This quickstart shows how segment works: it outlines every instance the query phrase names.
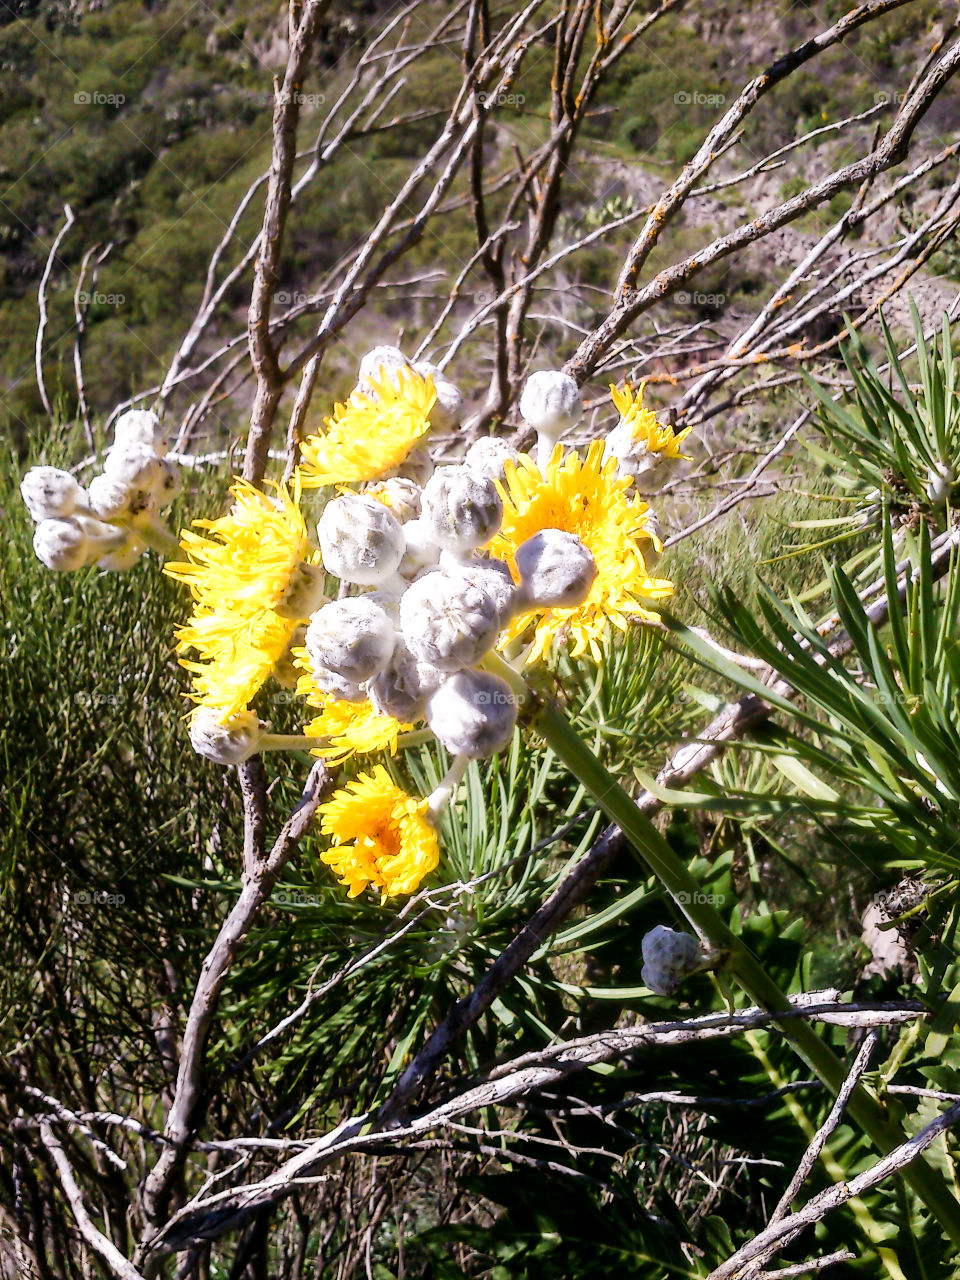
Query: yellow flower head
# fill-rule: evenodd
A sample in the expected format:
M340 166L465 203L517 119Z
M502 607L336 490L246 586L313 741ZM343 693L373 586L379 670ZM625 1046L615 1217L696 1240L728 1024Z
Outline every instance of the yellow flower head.
M359 703L353 703L331 697L318 688L313 678L308 651L304 648L295 648L292 652L295 664L303 671L297 685L297 693L306 698L309 705L321 713L303 726L302 732L308 736L328 739L327 744L314 749L311 753L337 765L355 754L372 754L386 750L396 755L399 735L413 727L390 716L377 714L369 700Z
M627 500L630 478L617 479L617 460L603 461L603 441L592 442L585 457L557 446L543 476L529 458L521 457L520 464L506 463L506 483L500 486L504 504L503 525L489 547L494 555L507 560L516 576L515 553L518 547L541 530L550 528L577 535L592 554L598 571L586 601L574 608L554 608L517 615L504 633L504 641L523 634L532 617L536 616L534 641L527 662L547 656L554 643L567 636L573 641L573 657L588 651L598 660L602 658L601 642L610 623L625 631L630 617L656 621L658 615L642 604L671 596L673 583L648 576L641 543L652 539L646 523L648 505L638 499Z
M688 427L676 434L671 426L661 426L654 411L642 405L645 381L640 384L635 396L628 382L621 391L611 384L610 389L613 402L621 416L620 425L628 424L634 444L643 446L643 451L667 459L692 460L690 456L680 453L680 446L693 428Z
M330 800L319 806L322 832L332 839L333 846L321 855L323 861L331 866L352 897L357 896L370 884L380 888L382 899L398 894L411 894L439 862L438 834L427 816L428 801L413 799L395 785L384 767L377 764L371 774L363 774L335 793Z
M429 416L437 399L432 378L419 375L414 370L400 369L390 377L371 379L376 394L370 395L355 390L346 403L337 403L332 417L326 419L328 430L322 435L313 435L304 440L301 449L301 473L303 488L376 480L399 467L429 429Z
M184 529L180 542L188 560L165 565L164 573L188 584L195 602L191 618L176 633L178 653L194 650L198 660L181 659L181 664L194 674L192 699L219 712L221 724L245 708L284 653L298 622L287 607L305 567L317 564L318 554L310 550L296 488L293 495L278 485L276 500L241 480L230 491L235 500L230 513L216 520L195 520L195 527L206 530L207 536Z

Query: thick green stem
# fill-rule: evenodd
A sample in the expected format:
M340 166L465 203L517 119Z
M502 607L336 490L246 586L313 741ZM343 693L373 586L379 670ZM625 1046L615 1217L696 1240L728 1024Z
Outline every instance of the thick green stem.
M772 1012L797 1012L757 959L706 900L699 884L646 815L601 763L554 704L548 702L541 707L535 724L551 749L597 801L672 896L675 903L704 941L730 955L729 970L752 1000ZM934 1216L951 1240L960 1246L960 1203L938 1173L921 1157L904 1167L903 1177ZM847 1077L843 1064L809 1024L796 1017L785 1018L780 1029L806 1063L835 1095ZM870 1090L858 1083L851 1096L846 1111L884 1156L906 1140L899 1126L889 1119ZM522 677L504 661L491 654L483 664L506 680L520 701L529 704L534 697Z

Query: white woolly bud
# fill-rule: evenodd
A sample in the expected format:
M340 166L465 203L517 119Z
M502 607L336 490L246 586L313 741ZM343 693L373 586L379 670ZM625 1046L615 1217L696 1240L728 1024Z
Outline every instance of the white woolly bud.
M220 713L210 707L199 707L191 718L189 726L189 737L195 752L217 764L228 766L237 765L257 752L260 739L260 724L255 714L248 709L237 713L224 724L220 722Z
M297 621L308 618L316 612L325 601L325 576L322 567L302 562L296 566L291 575L290 581L275 608L276 613L285 619Z
M31 518L36 522L70 516L78 505L83 503L85 496L83 489L69 472L49 466L37 466L29 469L24 476L20 486L20 491Z
M399 573L403 576L411 579L424 570L432 568L438 564L440 558L441 550L436 540L433 528L423 519L411 520L402 526L405 542L405 551L399 567Z
M493 602L497 613L498 631L506 626L513 616L518 604L518 589L507 564L492 557L484 557L459 563L458 572L470 582L486 593Z
M545 469L554 447L566 430L582 416L582 402L579 387L573 378L561 372L540 370L529 377L520 396L519 409L522 417L537 433L537 462L542 473Z
M412 723L424 717L427 699L435 692L444 678L444 673L430 664L418 662L402 639L398 639L390 659L385 668L368 684L368 696L377 714L391 716L403 723Z
M88 492L88 500L91 509L97 517L103 520L112 520L130 513L134 498L134 493L126 483L102 474L91 479Z
M363 356L359 365L357 389L366 395L376 395L374 382L388 379L393 382L397 382L396 375L400 370L407 370L411 368L410 362L398 348L390 346L377 346Z
M475 664L492 646L499 630L497 609L491 597L461 574L437 570L426 574L411 585L400 599L400 622L403 639L416 658L447 672Z
M925 492L928 499L933 505L940 506L946 503L957 480L957 474L954 468L948 463L938 462L935 467L929 469L927 475L927 482L925 486Z
M464 398L458 387L448 379L439 367L427 361L420 361L413 364L413 370L423 377L432 378L436 394L436 401L430 415L431 426L438 431L450 431L462 421Z
M488 542L499 529L503 513L503 505L493 480L473 473L467 466L441 466L423 489L423 518L433 530L436 542L444 549L464 554Z
M166 446L167 434L161 425L158 415L151 411L134 409L126 412L117 419L114 431L114 447L126 448L133 445L144 445L156 453L162 453Z
M152 494L158 491L165 477L163 463L151 447L141 443L133 443L129 445L115 446L108 451L104 461L103 473L110 478L127 485L129 489L141 491Z
M645 440L634 438L634 426L630 421L623 419L607 434L604 447L604 462L614 457L617 462L617 473L620 478L637 478L655 469L663 459L661 454L650 451Z
M371 496L375 496L394 516L402 524L418 518L421 510L421 495L419 487L411 480L397 476L372 484L366 492Z
M181 469L176 463L166 459L161 459L161 475L156 490L159 508L163 509L170 505L181 492L183 483Z
M430 729L451 755L462 755L472 759L486 758L505 747L511 739L517 716L516 700L508 684L498 676L478 670L464 670L448 677L427 702L426 718Z
M91 542L77 519L69 517L40 520L36 527L33 540L34 551L38 558L48 569L56 571L75 571L87 565Z
M87 512L77 511L73 517L81 526L89 538L103 546L118 547L124 542L127 536L126 531L109 522L105 522Z
M671 995L686 977L698 970L702 966L703 956L699 940L690 934L659 925L647 933L642 939L642 952L644 963L641 973L641 981L654 993L665 996Z
M464 465L474 473L502 483L505 479L505 464L509 461L517 463L519 459L519 453L503 440L492 436L478 439L467 452L464 458Z
M137 537L131 533L125 536L121 543L97 560L97 567L103 571L124 572L133 567L141 558L145 550L145 544Z
M383 670L392 655L396 640L394 624L382 606L364 595L327 603L313 616L306 634L306 646L316 673L319 667L355 685L369 680Z
M332 500L325 507L317 527L318 539L325 569L345 581L373 587L396 573L404 552L404 536L399 522L380 502L367 496L350 494Z
M522 584L521 591L524 604L540 608L573 608L586 600L598 571L594 556L577 536L557 529L543 529L528 539L517 549L515 557Z

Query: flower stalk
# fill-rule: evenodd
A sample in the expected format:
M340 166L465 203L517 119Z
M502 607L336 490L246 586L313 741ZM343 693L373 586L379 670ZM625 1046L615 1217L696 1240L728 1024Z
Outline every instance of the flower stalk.
M700 884L672 850L664 837L596 756L553 702L539 700L516 670L494 653L484 663L509 683L516 696L527 706L538 703L535 726L550 748L595 799L609 819L618 826L639 855L671 895L677 907L709 947L729 954L728 970L751 1000L772 1012L792 1015L795 1011L784 993L714 908L704 900ZM920 1157L904 1168L903 1176L955 1244L960 1244L960 1203L936 1171ZM804 1020L789 1016L781 1024L781 1032L827 1088L836 1096L847 1078L844 1066L825 1042ZM903 1142L903 1134L867 1087L859 1082L850 1097L847 1112L884 1156Z

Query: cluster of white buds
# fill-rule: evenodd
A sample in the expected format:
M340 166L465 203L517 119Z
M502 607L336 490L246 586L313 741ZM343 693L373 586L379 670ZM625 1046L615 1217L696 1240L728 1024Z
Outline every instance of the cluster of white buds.
M41 562L52 571L73 571L95 564L103 570L123 571L135 564L148 546L170 551L177 542L157 514L169 506L181 489L179 469L164 457L165 437L156 413L132 409L117 420L114 443L107 452L101 472L84 489L70 473L47 465L29 469L21 484L21 494L35 524L34 549Z
M707 958L698 939L690 934L661 925L646 933L642 941L642 954L644 962L640 980L655 994L666 996L673 994L685 979L705 966Z
M558 371L541 371L532 374L524 386L519 401L519 410L523 419L537 434L537 464L541 471L545 470L554 448L564 433L580 419L583 409L579 387L571 376Z
M225 723L221 723L220 713L210 707L200 706L192 715L189 724L189 737L194 750L200 755L221 766L232 766L240 764L260 749L262 732L260 723L255 713L248 709L241 711L233 716Z
M517 702L508 685L480 667L516 613L535 608L574 607L585 600L598 571L592 556L577 536L554 529L542 530L517 549L517 583L508 565L482 552L501 527L507 463L519 463L518 452L500 440L476 441L460 464L411 466L408 461L397 476L369 484L362 493L344 493L327 503L316 529L325 572L338 577L351 594L319 609L311 619L305 642L316 687L333 697L358 702L368 697L375 710L409 724L422 719L452 755L476 760L502 749L509 742L517 718ZM520 404L525 417L536 428L547 460L559 436L583 411L576 382L565 374L537 373L528 380ZM362 358L357 388L370 396L406 367L431 377L451 423L459 418L463 398L437 367L411 363L394 347L377 347Z

